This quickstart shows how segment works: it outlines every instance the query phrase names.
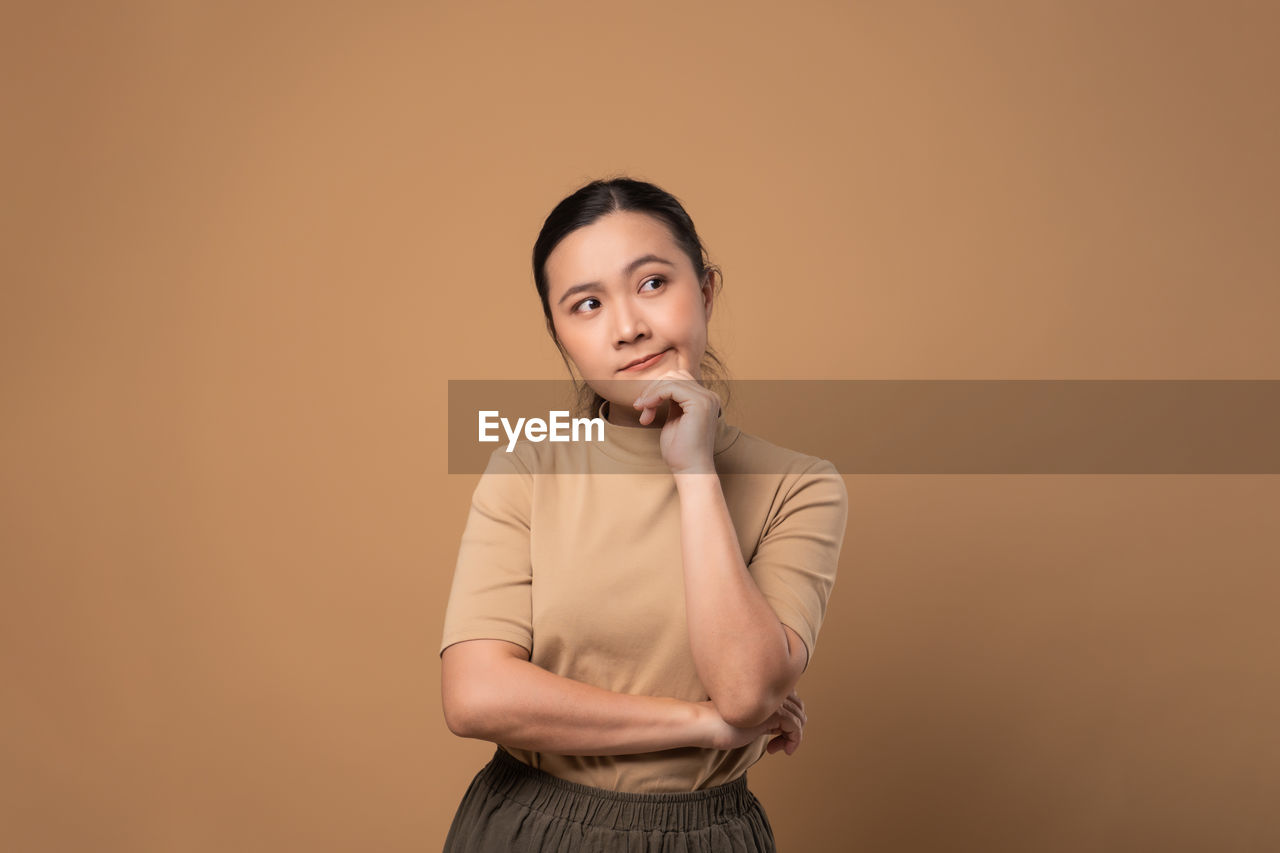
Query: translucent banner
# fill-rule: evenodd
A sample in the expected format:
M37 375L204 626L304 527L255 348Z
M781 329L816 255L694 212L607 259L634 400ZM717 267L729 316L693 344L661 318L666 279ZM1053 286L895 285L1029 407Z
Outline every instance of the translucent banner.
M1280 380L734 380L723 388L725 422L772 444L831 461L842 474L1277 474L1280 470ZM595 413L579 408L579 395L568 380L449 380L448 473L480 474L495 451L505 452L518 441L559 442L568 447L598 441L599 426L588 423ZM776 457L757 453L747 472L775 473ZM648 382L633 381L636 396ZM614 381L611 394L626 385Z

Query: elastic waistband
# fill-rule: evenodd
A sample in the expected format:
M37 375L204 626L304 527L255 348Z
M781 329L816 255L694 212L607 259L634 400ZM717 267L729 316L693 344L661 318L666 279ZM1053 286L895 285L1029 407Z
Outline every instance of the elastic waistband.
M645 793L611 791L565 780L525 764L499 747L490 761L476 777L497 794L520 803L533 810L557 817L603 827L647 830L660 829L688 831L731 821L760 808L759 802L748 789L745 774L726 784L691 792Z

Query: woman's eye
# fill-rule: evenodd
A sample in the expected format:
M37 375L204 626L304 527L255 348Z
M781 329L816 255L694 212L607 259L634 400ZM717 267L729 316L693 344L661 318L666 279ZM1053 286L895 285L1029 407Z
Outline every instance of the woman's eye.
M575 304L571 309L571 313L590 313L583 308L590 303L599 304L599 299L595 297L589 297ZM653 276L646 279L642 282L642 291L648 284L656 282L657 286L649 291L649 293L665 284L665 279L660 276Z

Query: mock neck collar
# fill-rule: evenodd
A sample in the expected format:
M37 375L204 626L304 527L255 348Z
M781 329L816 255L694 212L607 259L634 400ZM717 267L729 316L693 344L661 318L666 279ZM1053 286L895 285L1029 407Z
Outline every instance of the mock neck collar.
M606 399L597 410L596 415L604 421L604 441L595 445L604 453L615 460L640 466L667 469L666 464L662 458L660 441L662 428L653 426L624 426L612 423L606 416L610 403ZM718 455L729 448L739 436L740 428L727 424L722 407L717 417L717 427L713 453Z

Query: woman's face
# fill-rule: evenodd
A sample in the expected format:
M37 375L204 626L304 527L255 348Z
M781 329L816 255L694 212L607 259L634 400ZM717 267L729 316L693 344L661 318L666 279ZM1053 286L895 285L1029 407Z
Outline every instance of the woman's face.
M689 259L660 219L632 211L615 211L566 235L549 255L545 267L552 320L562 346L582 376L595 391L610 402L610 420L638 423L639 412L631 405L649 382L674 369L682 369L700 379L700 364L707 344L707 324L712 312L713 290L710 280L701 283ZM657 355L631 368L632 362Z

